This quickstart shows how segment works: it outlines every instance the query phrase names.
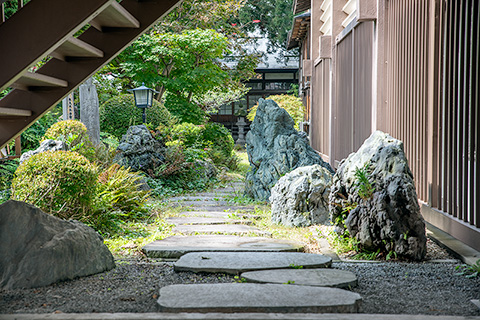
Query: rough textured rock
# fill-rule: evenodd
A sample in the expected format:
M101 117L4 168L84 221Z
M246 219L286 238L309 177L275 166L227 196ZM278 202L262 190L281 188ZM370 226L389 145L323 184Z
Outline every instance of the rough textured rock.
M109 270L115 267L114 259L108 248L104 245L103 240L93 229L77 221L65 221L47 214L34 206L21 202L10 200L0 206L0 289L28 288L44 286L60 281L93 274Z
M290 115L282 108L281 108L272 100L266 100L260 99L255 118L246 137L246 147L250 164L250 170L247 174L245 191L246 195L258 200L267 200L270 195L270 191L276 183L280 177L297 168L316 164L320 165L333 173L332 168L326 163L321 158L310 146L305 134L299 132L294 129L294 122Z
M329 220L329 207L328 205L332 175L330 171L319 165L300 167L280 178L274 187L271 191L270 201L271 203L272 221L278 224L293 227L304 227L316 224L326 224Z
M23 153L20 159L20 163L22 163L29 158L34 155L40 153L48 151L52 151L65 150L65 146L63 142L62 141L52 140L48 139L41 142L40 146L36 150L30 151Z
M130 167L134 171L142 171L147 172L154 169L155 165L163 163L164 159L163 153L164 149L160 142L153 138L151 134L145 125L138 125L134 126L131 126L123 137L117 149L117 154L114 159L114 162L126 167Z
M350 154L348 158L342 161L333 179L330 196L330 213L334 222L343 215L345 219L345 226L353 237L359 240L362 247L372 250L380 250L385 253L394 251L397 255L416 260L420 260L424 258L426 251L426 243L425 224L420 212L412 174L403 150L403 143L382 132L376 131L368 138L356 153ZM361 196L362 183L356 174L358 168L364 168L367 164L367 178L373 189L370 197ZM350 206L351 211L345 209Z

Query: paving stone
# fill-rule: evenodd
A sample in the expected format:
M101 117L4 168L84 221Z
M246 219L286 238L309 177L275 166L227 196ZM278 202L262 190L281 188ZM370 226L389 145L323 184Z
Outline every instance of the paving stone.
M239 274L243 272L260 270L293 268L297 267L308 268L323 268L331 266L332 259L323 255L294 252L194 252L183 255L174 265L174 271L184 271L218 273Z
M194 217L215 218L222 218L226 219L230 217L233 217L233 213L222 211L185 211L180 213L179 212L179 217Z
M206 196L192 195L190 196L188 195L184 196L182 196L167 198L168 202L178 202L193 201L197 202L210 201L217 201L225 200L223 196L218 195L214 196Z
M228 205L230 206L223 205L209 206L205 206L201 205L203 206L195 206L191 208L195 211L223 211L234 212L238 211L247 212L253 212L255 208L252 206L238 206Z
M100 320L247 320L344 320L480 320L480 316L456 316L434 315L389 314L357 314L347 313L343 314L306 313L290 313L286 314L280 313L207 313L167 313L164 312L160 313L61 313L55 314L51 313L39 314L1 314L1 320Z
M226 235L202 235L198 236L174 236L170 237L150 243L142 248L143 252L149 257L156 258L178 258L185 254L192 252L209 252L213 251L218 252L295 252L303 250L303 245L299 243L292 241L258 237L245 237Z
M239 219L229 219L221 217L204 217L192 216L190 217L175 217L165 219L169 223L177 225L205 225L209 224L213 225L218 224L251 224L251 221L247 220Z
M342 270L326 268L322 268L320 269L282 269L272 270L254 271L242 273L241 277L246 279L247 282L268 283L303 285L314 286L344 288L353 287L357 286L357 278L355 274L351 272Z
M158 303L162 312L254 312L311 313L355 313L359 311L361 296L357 293L335 288L303 286L296 286L277 284L231 283L222 283L220 284L190 284L172 285L161 288Z
M187 200L184 200L180 201L170 201L167 203L171 206L177 207L182 206L192 206L196 207L199 206L204 207L209 206L207 207L215 206L219 206L223 207L230 208L230 203L226 201L216 201L212 200L196 201L197 200L191 201Z
M250 226L238 224L218 224L214 225L180 225L176 227L171 231L187 235L202 234L209 234L242 235L249 235L267 236L271 236L271 233L266 232Z

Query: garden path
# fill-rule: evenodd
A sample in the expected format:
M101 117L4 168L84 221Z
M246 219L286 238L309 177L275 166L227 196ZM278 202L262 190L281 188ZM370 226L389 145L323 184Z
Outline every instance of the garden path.
M228 187L218 188L213 191L182 196L168 199L168 205L186 207L177 217L169 218L169 222L175 225L174 231L177 235L148 244L142 249L148 257L167 259L179 259L175 264L175 271L180 272L213 273L229 273L239 275L238 283L226 284L204 284L172 285L161 288L158 303L163 312L233 312L237 313L256 312L305 313L313 312L352 313L359 312L361 298L359 294L337 288L356 285L356 278L354 274L329 268L332 261L330 257L317 254L303 253L303 244L287 240L273 239L271 234L249 225L255 217L255 208L251 205L237 205L233 199L243 196L244 184L240 182L233 182ZM259 272L256 277L241 277L242 272ZM257 283L245 283L249 281Z

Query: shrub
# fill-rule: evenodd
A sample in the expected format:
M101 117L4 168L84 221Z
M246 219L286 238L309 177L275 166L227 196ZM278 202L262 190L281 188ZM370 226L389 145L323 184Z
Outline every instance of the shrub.
M122 95L119 95L105 102L100 108L100 118L101 130L109 133L120 140L127 131L130 126L137 125L142 123L142 110L135 106L134 98L132 94L126 94ZM176 121L175 119L165 107L157 101L155 99L152 107L146 110L146 120L155 128L162 125L170 128Z
M293 95L282 95L272 95L267 98L273 100L278 104L278 106L286 110L293 119L295 123L295 128L299 131L299 124L303 121L304 117L305 108L302 103L301 99ZM253 121L255 117L256 111L258 107L258 103L251 108L247 116L247 120Z
M186 123L177 124L170 128L165 128L167 135L167 140L174 141L178 141L182 145L186 147L191 147L197 145L204 146L200 138L202 134L202 126L197 125L190 123Z
M81 219L91 208L96 192L97 170L85 157L75 152L65 151L56 151L54 152L46 152L34 155L20 165L16 171L12 184L12 198L15 200L24 201L36 205L44 211L64 219Z
M169 144L178 144L184 147L184 152L188 154L191 149L200 149L207 150L208 157L217 165L224 165L230 167L236 162L233 156L234 141L228 129L226 129L223 125L216 123L208 123L204 125L196 125L189 123L182 123L169 128L163 128L162 133L164 139L172 141ZM206 159L201 157L196 160L203 160Z
M222 153L224 157L228 159L232 157L232 154L234 146L234 142L233 138L228 129L221 124L217 123L207 123L204 127L202 131L201 136L202 141L206 141L211 142L212 148Z
M54 124L47 130L44 136L41 141L49 139L58 140L62 141L66 144L67 150L71 151L75 151L84 156L91 161L95 160L95 149L88 136L87 129L83 123L77 120L64 120L66 121L61 121Z

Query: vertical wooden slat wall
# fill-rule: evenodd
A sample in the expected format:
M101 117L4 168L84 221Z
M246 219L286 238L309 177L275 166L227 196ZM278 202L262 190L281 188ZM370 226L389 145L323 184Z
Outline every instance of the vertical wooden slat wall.
M326 162L328 161L329 145L330 97L330 59L324 59L314 66L314 75L312 80L312 84L315 88L312 98L312 106L314 106L311 110L311 122L316 124L315 129L310 131L310 136L312 147L320 153Z
M336 67L336 93L336 114L334 136L335 146L336 144L334 159L336 161L340 161L348 156L353 151L353 98L353 86L354 82L353 67L353 33L350 33L337 44Z
M479 31L480 27L479 16L479 2L474 0L464 0L462 1L447 1L443 13L445 23L443 30L444 34L443 57L443 92L441 102L441 117L440 122L443 128L441 132L442 152L439 156L443 173L440 183L441 200L439 204L439 209L468 224L480 228L479 186L480 182L478 157L479 141L479 109L478 105L479 75Z
M336 69L336 109L337 111L334 140L336 144L335 151L335 160L340 161L359 148L372 132L372 111L373 89L373 61L374 25L372 21L358 23L351 31L337 42Z
M422 200L427 201L427 187L426 182L428 166L425 160L427 153L427 77L428 26L427 22L428 1L420 0L405 0L401 1L389 1L387 7L386 18L388 22L386 56L387 54L386 75L388 80L386 85L387 95L387 106L389 118L388 132L396 138L404 142L404 147L407 158L414 177L418 196Z

